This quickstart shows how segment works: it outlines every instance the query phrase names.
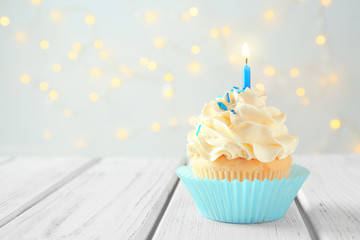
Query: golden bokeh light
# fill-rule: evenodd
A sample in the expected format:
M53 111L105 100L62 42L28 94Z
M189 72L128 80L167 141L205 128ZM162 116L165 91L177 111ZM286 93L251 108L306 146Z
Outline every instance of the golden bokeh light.
M70 51L68 54L68 58L71 60L73 60L77 58L77 54L76 51Z
M128 138L129 134L128 130L124 128L120 129L117 131L117 138L121 140L123 140L127 138Z
M25 41L27 36L26 35L24 32L18 32L16 35L16 40L19 42L24 42Z
M319 84L322 86L326 86L328 83L328 79L324 77L323 77L319 79Z
M171 73L166 73L164 76L164 80L167 82L172 82L174 77L173 76Z
M115 88L119 87L121 84L121 79L115 77L115 79L114 77L111 81L111 86Z
M151 127L152 131L157 132L160 130L160 124L156 122L152 124Z
M184 21L188 21L190 18L190 14L188 12L184 12L181 16L181 19Z
M101 50L99 53L100 58L105 59L107 59L109 56L109 52L106 50Z
M157 38L154 40L154 43L155 47L159 48L163 48L165 45L165 39L161 37Z
M53 64L52 69L54 72L60 72L62 68L60 64Z
M10 23L10 19L8 17L4 16L2 17L0 17L0 24L5 27L6 25L7 27Z
M325 36L321 35L318 35L316 38L316 42L318 45L322 45L325 44L326 40Z
M100 40L96 40L94 43L94 47L97 49L102 49L103 47L103 42Z
M215 38L219 36L219 30L215 28L214 28L210 30L210 36L213 38Z
M48 41L46 40L42 40L40 43L40 45L41 49L45 50L49 48L50 45Z
M338 119L332 119L330 122L330 127L335 130L339 129L341 126L341 121Z
M149 59L145 57L142 57L142 59L141 57L139 61L140 65L145 66L147 66L149 62Z
M333 83L337 83L338 81L339 80L337 75L335 74L331 74L329 78L330 82Z
M30 76L26 74L23 74L21 77L21 82L25 84L28 84L31 80Z
M269 20L273 19L274 17L274 12L271 10L267 10L265 13L265 18Z
M196 55L199 54L200 50L200 47L198 45L194 45L193 47L192 45L191 52Z
M255 88L261 91L265 91L265 86L261 83L257 83L255 86Z
M358 145L355 145L354 149L355 153L360 154L360 144L356 144Z
M178 125L179 124L179 120L176 118L172 118L169 120L169 124L174 127Z
M149 70L153 71L156 70L157 66L157 65L154 61L150 61L147 66Z
M96 22L94 15L90 14L88 14L87 16L86 14L85 20L86 24L91 25L95 24L95 20Z
M230 34L231 30L229 27L226 26L221 29L221 34L224 36L228 36Z
M63 17L63 14L59 11L55 10L51 12L50 15L51 19L55 22L57 22L57 23L62 21Z
M163 90L163 96L168 99L172 98L174 94L174 90L170 87L165 87Z
M189 9L189 14L192 16L197 16L199 12L197 7L194 6Z
M271 76L275 75L276 71L274 67L270 66L269 66L265 68L264 71L265 75L270 76Z
M93 77L97 77L100 76L101 72L99 68L94 67L94 69L93 67L90 71L90 75Z
M329 6L331 4L332 0L321 0L321 4L324 6Z
M74 42L72 49L77 52L81 51L82 49L82 45L80 43L76 42L75 44Z
M46 82L41 82L39 86L40 90L45 91L47 91L49 87L48 83Z
M200 66L199 62L193 61L194 62L190 62L188 68L189 66L189 70L194 73L196 73L200 72L201 68L201 64Z
M87 141L84 139L78 139L77 141L76 139L75 146L77 148L83 148L87 146Z
M240 59L240 57L239 56L235 54L230 54L232 55L229 55L228 59L230 63L237 63Z
M309 104L310 102L309 98L305 97L302 97L300 101L303 106L305 106Z
M194 126L197 124L197 117L196 116L193 116L189 117L188 121L189 125Z
M31 0L31 3L35 5L38 5L42 3L42 0Z
M53 90L49 92L49 99L52 100L56 100L58 98L58 94L57 91Z
M70 109L65 109L63 113L64 117L66 118L70 118L72 115L72 110Z
M98 101L98 97L99 98L97 93L93 92L92 92L89 97L90 101L94 102Z
M150 11L146 13L145 16L145 20L150 23L152 23L156 22L157 18L157 14L153 12Z
M52 132L49 130L45 130L43 133L43 138L46 140L48 140L52 138Z
M300 87L301 88L297 88L296 91L296 95L299 96L304 96L306 92L305 89Z
M299 75L299 70L296 68L292 68L290 71L290 76L294 78L298 77Z

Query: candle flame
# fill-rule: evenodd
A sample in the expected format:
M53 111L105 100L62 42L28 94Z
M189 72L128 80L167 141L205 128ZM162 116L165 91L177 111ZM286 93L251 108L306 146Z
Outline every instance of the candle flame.
M243 57L248 58L249 56L249 48L247 43L245 42L243 45Z

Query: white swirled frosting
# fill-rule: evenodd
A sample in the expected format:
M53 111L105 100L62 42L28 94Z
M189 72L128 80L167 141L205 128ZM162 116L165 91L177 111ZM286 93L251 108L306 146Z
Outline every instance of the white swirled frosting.
M223 155L228 159L234 159L240 157L248 160L252 159L256 159L263 162L270 162L276 159L283 159L292 153L296 148L298 141L298 137L294 135L289 135L287 127L284 123L286 119L286 115L280 112L280 110L271 106L266 106L266 95L262 92L256 89L251 89L247 88L244 92L231 91L227 92L229 97L230 102L228 102L227 94L209 103L204 105L202 112L198 119L198 126L188 134L188 144L187 146L188 156L192 157L198 155L207 160L213 161ZM226 106L227 110L221 109L218 102L222 103Z

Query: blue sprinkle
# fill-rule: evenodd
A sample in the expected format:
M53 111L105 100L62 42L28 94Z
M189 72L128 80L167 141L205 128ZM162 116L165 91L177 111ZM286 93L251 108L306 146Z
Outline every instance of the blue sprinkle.
M230 111L235 114L237 113L233 110Z
M200 124L197 131L196 135L197 137L200 130L201 126L201 124Z
M222 98L222 96L221 95L217 95L217 98Z
M230 103L230 99L228 91L227 93L227 99L228 103Z
M229 90L232 92L235 90L233 89Z
M239 87L233 86L234 89L239 89Z
M239 90L238 93L244 92L244 90Z
M228 110L226 105L221 102L218 102L218 104L220 108L221 109L225 111L227 111Z

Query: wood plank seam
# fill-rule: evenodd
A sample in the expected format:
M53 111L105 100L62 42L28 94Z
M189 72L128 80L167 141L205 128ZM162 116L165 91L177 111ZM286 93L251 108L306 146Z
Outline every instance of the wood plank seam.
M180 179L176 176L177 179L176 180L172 187L171 191L168 196L164 204L163 205L161 210L154 224L152 229L149 234L146 240L152 240L161 221L167 209L175 191L179 183ZM182 163L186 164L186 158L184 158L184 162Z
M99 158L95 158L91 159L86 163L82 165L55 183L51 186L46 189L41 193L34 197L26 203L17 209L7 215L0 220L0 228L2 227L16 218L47 197L77 177L83 173L87 170L100 162L102 158L98 157Z
M294 200L295 203L305 224L308 231L312 240L317 240L320 238L317 235L315 230L311 222L309 217L305 212L298 199L296 195L296 198Z

